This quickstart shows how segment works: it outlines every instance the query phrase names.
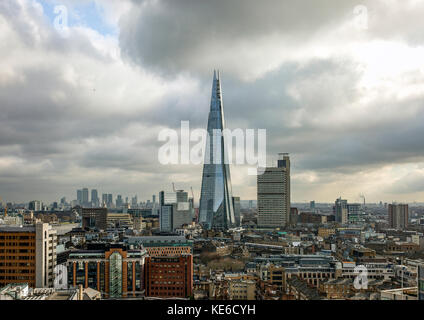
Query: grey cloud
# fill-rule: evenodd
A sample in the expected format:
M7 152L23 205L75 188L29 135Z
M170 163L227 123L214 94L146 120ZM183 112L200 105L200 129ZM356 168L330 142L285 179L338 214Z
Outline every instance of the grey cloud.
M120 24L121 32L120 41L123 52L133 61L147 67L164 74L183 72L207 72L215 67L231 69L234 56L239 54L238 49L239 45L245 46L245 50L254 49L258 40L274 35L281 35L290 43L299 43L317 36L323 29L331 28L352 15L357 2L349 0L343 1L320 0L316 1L269 0L265 1L243 0L228 0L208 1L186 0L177 1L165 0L151 2L132 0L134 5L131 11L121 19ZM218 64L216 66L207 64L214 61ZM244 66L249 69L249 64Z

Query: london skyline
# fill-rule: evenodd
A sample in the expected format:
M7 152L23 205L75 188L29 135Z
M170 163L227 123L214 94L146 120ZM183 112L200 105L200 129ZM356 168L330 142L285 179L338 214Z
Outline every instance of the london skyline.
M359 203L363 193L369 202L424 202L424 160L422 87L424 38L419 34L424 6L413 1L403 1L401 5L380 1L363 1L368 19L358 20L356 1L321 1L313 2L268 1L264 6L251 1L243 7L244 15L235 15L242 2L237 2L230 7L225 1L212 4L181 0L177 6L171 1L94 1L35 1L19 0L0 3L0 34L4 40L0 52L0 195L4 201L23 202L33 200L56 201L62 197L76 198L75 189L86 187L113 194L138 195L145 199L175 183L182 189L193 187L196 199L200 197L202 165L186 165L163 166L157 162L157 133L164 128L178 128L181 120L189 120L192 128L206 128L210 94L210 74L214 67L221 70L225 92L227 128L267 128L268 159L280 152L291 153L292 202L314 201L333 203L338 196ZM233 194L246 200L256 198L256 177L247 175L245 166L231 165ZM55 5L64 5L68 9L69 34L65 37L55 30ZM414 22L408 25L394 23L406 15Z

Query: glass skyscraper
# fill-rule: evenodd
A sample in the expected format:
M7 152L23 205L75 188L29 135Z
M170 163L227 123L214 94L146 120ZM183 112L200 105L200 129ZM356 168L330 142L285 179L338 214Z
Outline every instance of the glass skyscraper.
M234 227L235 222L234 209L232 199L232 190L229 165L224 159L227 159L224 137L222 131L225 127L220 76L219 72L214 71L211 102L208 123L208 132L203 171L199 213L199 221L205 229L219 229L223 230Z

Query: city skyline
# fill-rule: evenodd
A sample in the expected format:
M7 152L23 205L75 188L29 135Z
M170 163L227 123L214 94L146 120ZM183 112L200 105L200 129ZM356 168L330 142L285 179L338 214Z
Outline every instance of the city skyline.
M206 128L211 69L220 68L225 82L227 120L231 119L231 128L267 128L268 158L279 152L289 152L291 156L291 193L293 202L315 201L332 203L339 196L352 202L361 202L360 194L364 194L368 202L424 202L423 96L421 86L424 75L422 65L423 39L417 31L423 23L424 4L406 0L400 5L381 0L362 2L363 7L349 0L332 3L322 1L314 3L282 1L269 1L264 5L251 1L245 6L238 0L230 6L224 2L194 5L189 1L183 1L177 6L173 1L88 1L22 0L3 2L0 6L0 33L8 50L1 50L0 87L0 196L4 201L20 203L38 199L47 202L58 201L62 196L72 200L76 188L84 186L114 194L145 195L146 199L175 182L187 191L193 186L195 198L200 199L202 165L160 165L157 159L158 133L163 128L178 128L180 121L188 120L192 129ZM256 198L256 177L247 175L245 166L231 165L233 193L246 200ZM64 34L55 29L55 5L64 5L68 11L69 32ZM400 21L406 15L415 28L386 21ZM173 29L179 41L169 41L169 29ZM238 15L235 10L243 6L243 15ZM187 30L197 30L188 36Z

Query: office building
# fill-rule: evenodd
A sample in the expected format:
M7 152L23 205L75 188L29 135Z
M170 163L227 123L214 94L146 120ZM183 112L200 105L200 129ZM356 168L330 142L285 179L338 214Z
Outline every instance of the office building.
M146 297L177 298L188 298L192 296L193 288L193 256L191 255L182 255L178 257L147 257L145 261L145 293Z
M88 188L83 188L82 191L82 204L84 207L88 207L90 205L89 202L89 193Z
M199 214L199 221L205 229L218 229L225 230L234 226L235 222L234 209L232 199L232 189L229 164L224 160L228 159L224 136L222 132L225 128L224 113L220 77L219 73L214 72L210 110L209 114L207 131L208 131L202 180L200 201Z
M113 195L111 194L107 194L107 207L110 208L113 206Z
M83 194L82 190L78 189L80 190L77 190L77 203L78 205L82 205L83 199L82 192Z
M160 230L166 232L170 232L174 230L182 227L191 223L194 218L194 214L193 201L189 201L188 197L188 193L182 190L178 190L175 192L171 192L167 193L163 191L160 192L159 197L159 203L160 209L159 220Z
M29 202L28 209L36 212L38 211L42 211L43 207L42 209L42 202L37 200L36 200Z
M193 254L193 241L187 239L183 236L144 236L138 237L134 236L130 236L125 238L125 242L131 245L142 245L146 250L149 256L153 257L168 256L179 256L185 254Z
M124 228L128 229L133 227L133 221L131 215L127 213L108 213L107 216L107 224L108 228Z
M360 204L349 204L348 202L347 206L348 212L348 222L353 224L356 223L363 222L363 214L362 205Z
M30 287L45 288L52 287L54 280L54 269L56 265L56 253L57 239L56 232L49 224L43 223L36 223L36 225L19 227L0 227L0 287L13 283L28 283Z
M389 227L392 228L400 230L406 229L408 226L409 212L409 208L407 204L389 204L388 207L388 217Z
M68 287L73 288L81 285L85 288L91 288L101 292L104 297L109 298L134 297L144 295L144 268L146 255L146 251L141 247L131 249L123 244L113 244L99 243L86 250L75 250L70 253L66 264L68 271Z
M92 189L91 192L91 201L92 207L96 207L95 208L100 206L100 203L98 195L98 191L96 189Z
M102 207L107 207L108 201L108 195L106 194L102 194L102 204L101 202Z
M229 300L255 300L256 298L256 282L252 280L248 280L238 279L237 280L233 280L229 281L228 288L228 294Z
M107 220L108 212L107 208L83 208L82 211L82 228L85 229L93 229L95 228L99 230L106 230L107 228Z
M257 176L258 226L268 228L278 228L287 226L290 221L290 163L289 154L284 153L280 154L280 158L277 163L277 167L269 167L265 168L264 173Z
M116 202L116 207L118 208L122 208L123 206L123 202L122 195L117 195Z

